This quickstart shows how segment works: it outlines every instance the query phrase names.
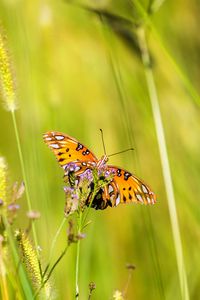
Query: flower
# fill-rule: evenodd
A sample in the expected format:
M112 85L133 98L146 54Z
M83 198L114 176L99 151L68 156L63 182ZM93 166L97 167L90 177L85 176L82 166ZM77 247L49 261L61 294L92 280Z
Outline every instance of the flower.
M121 291L117 290L116 290L113 295L113 300L124 300L124 298Z
M29 219L34 220L41 218L40 217L40 212L38 211L31 210L33 211L28 211L27 214L26 214Z
M19 211L20 205L15 203L12 203L8 205L8 210L12 212L16 212L18 209Z
M112 180L115 173L114 169L103 166L99 168L95 167L89 167L81 173L77 173L78 164L74 163L68 163L66 167L65 179L66 185L64 189L66 197L66 202L64 211L66 216L71 214L79 209L82 211L87 207L92 207L96 208L96 205L92 205L91 201L95 200L95 197L101 189L101 195L103 192L103 187L108 184ZM99 202L98 209L102 209L103 206ZM104 200L100 200L100 202Z

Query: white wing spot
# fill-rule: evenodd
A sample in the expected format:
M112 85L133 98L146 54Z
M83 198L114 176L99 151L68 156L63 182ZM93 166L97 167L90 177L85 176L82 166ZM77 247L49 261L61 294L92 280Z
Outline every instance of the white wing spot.
M140 194L136 194L136 196L137 200L143 203L143 200L141 195Z
M120 195L118 195L118 197L116 199L115 206L117 206L120 202Z
M151 202L150 197L149 197L146 198L149 205Z
M81 168L78 166L76 166L74 170L75 172L80 170Z
M52 140L52 138L50 137L45 137L45 140L48 141Z
M63 140L64 138L64 136L60 135L56 135L55 138L57 140Z
M49 146L56 149L59 149L61 147L57 144L50 144Z
M144 193L148 193L148 191L145 185L142 184L142 189Z
M108 189L109 194L113 192L114 190L111 184L110 186L109 184Z

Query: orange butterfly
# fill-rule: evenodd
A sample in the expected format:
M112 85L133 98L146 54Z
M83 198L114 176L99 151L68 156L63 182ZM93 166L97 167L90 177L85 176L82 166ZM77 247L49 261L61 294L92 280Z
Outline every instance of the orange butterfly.
M44 141L54 153L60 165L65 170L65 176L68 176L70 172L74 173L76 178L87 173L89 171L96 169L101 174L103 169L104 178L108 175L112 174L113 176L110 182L98 191L94 198L91 206L97 209L104 209L108 206L114 207L121 203L133 203L131 202L146 204L154 204L156 200L155 194L150 190L148 186L135 176L129 172L120 168L106 164L108 160L108 155L103 155L99 161L92 152L82 144L75 139L63 133L54 131L49 131L43 135Z

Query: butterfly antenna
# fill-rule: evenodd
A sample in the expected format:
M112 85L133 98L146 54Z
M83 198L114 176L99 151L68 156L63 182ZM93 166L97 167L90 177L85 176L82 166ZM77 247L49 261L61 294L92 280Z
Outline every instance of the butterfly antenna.
M100 129L102 141L104 153L106 156L106 150L104 140L103 130L101 129Z
M129 151L131 151L135 149L133 148L129 148L124 150L123 150L119 152L114 153L110 155L107 156L109 157L122 153Z

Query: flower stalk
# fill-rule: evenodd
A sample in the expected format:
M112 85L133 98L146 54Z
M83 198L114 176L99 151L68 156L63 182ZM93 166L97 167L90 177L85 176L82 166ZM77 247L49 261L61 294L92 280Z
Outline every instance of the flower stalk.
M157 92L153 74L151 65L151 61L148 47L147 45L145 29L143 26L138 29L138 37L145 73L148 90L154 119L157 137L163 174L167 197L169 211L171 224L174 243L177 263L181 295L182 299L189 300L189 295L187 279L182 246L179 224L176 206L174 190L171 173L168 155L166 142L163 125L159 104Z

